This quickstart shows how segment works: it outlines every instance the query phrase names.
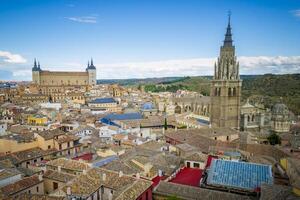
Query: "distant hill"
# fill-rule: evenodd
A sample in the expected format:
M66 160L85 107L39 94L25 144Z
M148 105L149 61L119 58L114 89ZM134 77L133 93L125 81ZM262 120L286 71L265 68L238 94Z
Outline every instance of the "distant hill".
M247 98L249 98L254 101L263 103L266 107L270 108L275 103L279 101L280 97L282 97L283 101L296 115L300 115L300 74L288 74L282 75L266 74L264 75L242 75L241 78L243 80L242 91L242 102L245 102ZM126 86L126 85L135 86L143 85L146 91L158 92L167 91L174 92L180 89L184 89L192 91L196 91L208 96L210 92L210 81L213 76L198 76L194 77L173 77L159 78L137 79L111 80L98 80L98 83L117 83Z
M123 86L145 84L153 84L157 83L170 82L183 79L181 78L183 77L165 77L161 78L154 78L136 79L105 79L97 80L97 84L118 84Z

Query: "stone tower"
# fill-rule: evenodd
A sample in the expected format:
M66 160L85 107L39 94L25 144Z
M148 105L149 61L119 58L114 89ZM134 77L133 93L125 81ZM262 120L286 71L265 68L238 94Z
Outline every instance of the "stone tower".
M92 58L90 64L89 62L87 67L86 70L88 73L88 77L89 83L87 84L92 85L93 85L93 86L97 84L96 81L96 68L93 64L93 60Z
M38 65L36 60L35 58L34 62L34 65L32 69L32 81L36 84L40 84L40 74L41 70L39 62Z
M212 127L231 127L239 129L240 125L240 105L241 91L242 81L239 75L239 64L237 61L235 54L235 47L233 44L231 29L230 18L230 13L224 42L220 49L220 55L217 61L214 66L214 76L211 82L211 114L210 119Z

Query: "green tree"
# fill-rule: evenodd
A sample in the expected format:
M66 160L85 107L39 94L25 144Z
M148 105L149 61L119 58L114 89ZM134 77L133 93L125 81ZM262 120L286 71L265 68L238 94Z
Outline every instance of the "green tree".
M167 118L165 116L164 128L166 131L168 127L166 126L168 126L167 122Z
M169 200L181 200L181 199L174 195L175 196L170 196L166 199Z

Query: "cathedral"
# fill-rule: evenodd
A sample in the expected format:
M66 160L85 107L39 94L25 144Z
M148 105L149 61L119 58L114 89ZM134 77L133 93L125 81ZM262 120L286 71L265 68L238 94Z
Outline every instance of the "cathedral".
M33 83L37 85L40 91L40 93L45 94L62 93L67 90L71 90L75 88L82 88L86 90L90 86L96 85L96 68L93 63L93 60L91 59L87 66L86 70L82 72L71 72L57 71L53 71L41 70L40 63L35 60L34 65L32 69L32 77Z
M230 14L224 42L220 49L220 54L217 61L214 66L214 74L213 79L211 82L211 109L210 118L212 127L231 127L239 129L240 125L240 107L241 91L242 81L239 75L239 64L236 58L235 51L235 47L233 44L231 29L230 18Z

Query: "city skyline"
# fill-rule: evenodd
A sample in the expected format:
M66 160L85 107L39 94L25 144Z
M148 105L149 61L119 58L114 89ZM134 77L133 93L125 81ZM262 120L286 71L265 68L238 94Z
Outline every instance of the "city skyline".
M180 76L213 75L213 64L219 52L218 46L223 42L227 23L227 11L232 10L232 19L233 37L237 50L237 54L241 67L241 74L288 73L297 73L300 69L300 51L297 45L300 41L299 35L300 29L300 3L296 1L287 1L282 5L282 1L264 1L264 3L257 1L246 2L228 1L218 1L218 6L213 6L217 2L177 1L171 5L169 1L151 3L150 1L116 1L112 3L104 1L53 1L38 2L26 0L27 1L3 1L0 10L1 23L3 28L0 33L0 80L31 80L30 76L35 56L41 63L41 67L46 70L68 71L73 70L84 70L90 57L94 58L98 70L97 79L118 78L138 78Z

